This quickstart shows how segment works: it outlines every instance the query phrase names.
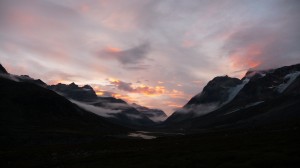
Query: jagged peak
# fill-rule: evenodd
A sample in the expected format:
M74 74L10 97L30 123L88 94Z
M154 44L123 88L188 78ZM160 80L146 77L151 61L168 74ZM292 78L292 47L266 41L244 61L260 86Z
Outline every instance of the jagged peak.
M8 74L8 73L4 67L3 68L2 64L0 64L0 73L7 74Z
M264 69L250 69L247 71L242 79L242 80L246 78L247 78L264 77L265 75L276 72L277 73L285 74L288 73L295 72L300 70L300 64L294 64L294 65L279 67L280 68Z
M78 88L78 85L77 85L73 82L68 85L70 86L77 86Z
M84 85L83 88L88 89L92 89L94 88L89 85Z
M94 90L93 87L92 88L89 84L88 86L87 84L81 87L74 82L73 82L69 84L59 83L55 84L57 85L50 85L53 87L65 87L75 89L83 89Z

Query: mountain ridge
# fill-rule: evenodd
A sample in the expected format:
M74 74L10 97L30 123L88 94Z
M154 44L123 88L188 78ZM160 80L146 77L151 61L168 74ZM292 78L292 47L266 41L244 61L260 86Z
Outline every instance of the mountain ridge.
M147 127L156 124L157 120L150 119L144 111L139 110L125 101L121 99L117 99L113 97L103 97L97 96L95 92L91 86L85 85L81 87L77 85L74 82L68 85L60 83L56 85L52 85L48 87L48 88L57 92L63 95L68 98L76 104L84 108L104 117L107 117L110 121L121 124L125 126L134 127L142 127L146 126ZM154 111L148 108L147 107L148 111Z
M0 129L1 135L0 141L2 145L7 146L19 144L21 145L36 144L61 143L76 143L91 140L90 135L93 135L94 139L116 134L126 134L130 129L117 124L111 123L104 118L96 115L79 107L60 95L39 85L29 82L19 82L5 78L0 78L0 90L1 94L0 99L0 124L2 125Z
M229 125L230 115L232 122L243 122L235 116L242 115L242 111L249 111L245 115L243 120L249 120L253 117L256 117L256 120L264 120L258 116L262 116L269 111L276 111L276 109L284 109L280 106L288 106L289 102L284 105L285 100L290 100L292 104L298 101L300 90L300 64L294 64L296 65L287 66L275 69L265 71L253 72L255 71L247 72L245 75L240 81L244 82L243 86L240 84L232 88L226 89L227 95L231 94L235 95L230 100L206 113L201 114L203 109L195 108L195 105L189 112L188 110L184 111L188 104L195 101L197 106L204 106L199 95L204 95L201 93L192 98L187 105L183 107L183 111L178 111L169 117L164 124L173 127L184 127L189 129L196 128L205 128L218 126L217 121L222 121L223 125ZM299 109L294 105L290 105L295 113ZM213 80L204 88L210 87ZM270 118L270 121L275 120L281 121L275 118ZM274 103L281 99L283 103ZM255 110L251 115L250 109ZM259 110L261 114L254 112ZM217 84L220 86L225 82ZM197 98L198 102L194 100L192 100ZM281 111L277 113L282 113L285 111ZM270 106L271 103L274 107L274 108ZM260 110L265 109L265 112ZM251 116L255 113L255 116ZM290 120L293 120L291 116ZM206 89L203 89L204 92Z

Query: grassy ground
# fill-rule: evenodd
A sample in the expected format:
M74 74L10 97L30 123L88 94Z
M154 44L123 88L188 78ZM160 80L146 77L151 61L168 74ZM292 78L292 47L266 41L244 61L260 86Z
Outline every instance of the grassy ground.
M261 133L223 133L211 133L183 136L157 138L152 140L130 139L120 139L110 138L102 139L96 142L73 145L54 145L38 146L16 147L5 150L1 150L0 154L2 167L77 167L140 167L217 167L221 168L226 167L241 167L245 168L250 167L300 167L300 137L298 129L293 131Z

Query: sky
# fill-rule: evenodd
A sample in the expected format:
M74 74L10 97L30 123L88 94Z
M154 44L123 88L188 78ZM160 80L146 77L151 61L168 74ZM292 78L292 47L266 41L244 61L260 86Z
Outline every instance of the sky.
M66 83L74 82L79 85L90 84L96 91L99 96L112 96L123 99L130 103L135 103L152 108L159 108L163 110L169 115L175 110L183 106L192 97L200 92L207 82L217 76L227 75L241 78L248 69L268 69L293 64L300 63L300 0L147 0L0 0L0 62L11 73L19 75L27 74L32 77L41 79L49 84Z

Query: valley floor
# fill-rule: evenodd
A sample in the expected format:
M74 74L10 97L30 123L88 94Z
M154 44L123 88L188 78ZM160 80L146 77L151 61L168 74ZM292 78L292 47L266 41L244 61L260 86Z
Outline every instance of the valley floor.
M100 139L95 142L72 145L42 145L10 148L5 150L1 150L0 156L2 167L44 167L77 168L129 167L193 167L216 167L220 168L227 167L241 167L245 168L250 167L269 167L300 167L300 135L298 129L286 131L260 132L250 133L252 132L226 132L208 133L180 136L170 136L147 140L143 139L113 138Z

